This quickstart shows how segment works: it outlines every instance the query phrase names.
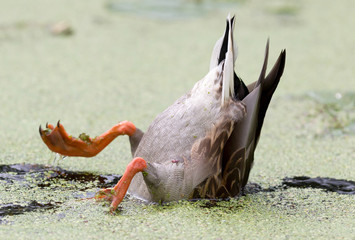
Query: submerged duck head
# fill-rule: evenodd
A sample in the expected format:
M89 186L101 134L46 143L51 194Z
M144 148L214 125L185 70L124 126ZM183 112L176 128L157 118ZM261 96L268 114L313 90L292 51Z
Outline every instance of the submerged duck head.
M205 77L196 83L190 91L181 97L155 118L145 133L127 121L121 122L100 136L93 139L89 137L83 139L70 137L59 122L56 127L49 124L46 130L40 129L41 138L52 151L68 156L80 156L91 157L97 154L119 135L129 135L133 160L128 166L122 178L113 189L103 189L97 194L96 199L105 199L111 201L111 211L115 210L128 190L131 195L149 202L173 201L181 199L198 198L219 198L234 197L238 195L247 182L254 158L254 153L259 137L266 111L284 70L286 53L284 49L270 72L266 77L269 41L267 42L264 62L259 79L247 86L237 75L234 70L234 64L237 57L237 47L233 38L233 31L236 18L228 16L224 34L216 43L211 56L209 71Z

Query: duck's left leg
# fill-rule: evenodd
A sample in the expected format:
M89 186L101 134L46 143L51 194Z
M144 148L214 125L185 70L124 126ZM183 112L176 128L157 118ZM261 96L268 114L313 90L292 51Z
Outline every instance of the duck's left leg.
M123 199L133 178L138 172L142 172L143 171L147 168L147 164L145 160L143 158L137 157L132 160L128 165L122 177L119 181L114 188L103 189L98 192L95 197L96 200L106 200L111 201L110 210L111 213L114 212Z
M134 124L128 121L124 121L117 124L110 129L106 132L101 135L91 139L88 135L82 134L77 138L70 136L65 130L62 124L58 122L56 127L50 124L46 125L47 129L43 130L40 126L39 131L42 139L49 149L55 152L65 156L73 156L92 157L96 155L100 152L119 135L129 135L131 138L136 132L136 128Z

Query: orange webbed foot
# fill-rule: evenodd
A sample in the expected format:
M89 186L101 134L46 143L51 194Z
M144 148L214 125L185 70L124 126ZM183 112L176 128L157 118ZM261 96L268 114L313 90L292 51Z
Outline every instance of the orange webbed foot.
M43 141L47 146L51 150L62 155L67 156L73 156L92 157L96 155L100 152L111 142L119 135L128 135L130 136L134 134L136 130L136 128L133 123L126 121L121 122L112 127L111 129L101 135L94 138L90 138L89 136L84 133L80 134L78 138L73 137L68 134L65 130L62 124L61 125L59 120L56 127L51 124L46 123L46 128L47 129L43 130L40 125L39 129L40 135Z
M103 189L98 192L95 196L95 199L98 201L102 200L106 200L111 202L110 208L110 212L112 213L116 210L118 206L122 201L128 189L131 182L136 173L144 171L147 167L147 163L143 158L137 157L132 160L128 165L122 177L119 181L114 188Z

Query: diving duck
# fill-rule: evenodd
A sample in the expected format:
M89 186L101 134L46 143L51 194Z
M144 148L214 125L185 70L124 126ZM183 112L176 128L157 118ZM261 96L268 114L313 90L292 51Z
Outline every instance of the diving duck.
M156 117L145 133L139 129L131 122L125 121L119 123L98 137L92 138L81 135L78 139L70 136L59 121L56 126L48 123L43 131L40 125L39 131L42 139L49 149L64 156L76 156L91 157L97 154L119 135L129 135L133 159L128 165L120 181L111 189L101 189L94 198L111 201L111 212L115 210L124 197L127 191L130 195L148 202L164 202L195 198L224 198L237 196L246 184L253 164L255 149L257 145L267 108L284 70L286 53L283 49L274 66L266 77L269 46L269 40L267 41L264 61L258 80L247 86L236 74L234 70L234 65L237 55L237 48L233 38L233 31L235 23L235 17L227 16L225 34L216 42L211 56L209 72L204 78L196 83L190 91L178 99L170 106Z

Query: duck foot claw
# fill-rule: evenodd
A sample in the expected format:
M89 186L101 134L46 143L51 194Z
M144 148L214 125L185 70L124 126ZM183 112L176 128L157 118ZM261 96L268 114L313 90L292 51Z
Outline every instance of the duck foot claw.
M64 127L59 120L55 128L52 124L46 124L46 129L43 130L41 126L39 128L39 132L41 137L43 141L51 151L58 153L64 156L73 156L92 157L96 155L101 151L112 141L119 135L132 135L136 132L136 128L133 123L126 121L121 122L112 127L112 128L103 134L97 137L93 138L84 133L80 134L78 138L73 137L68 134L64 128Z

